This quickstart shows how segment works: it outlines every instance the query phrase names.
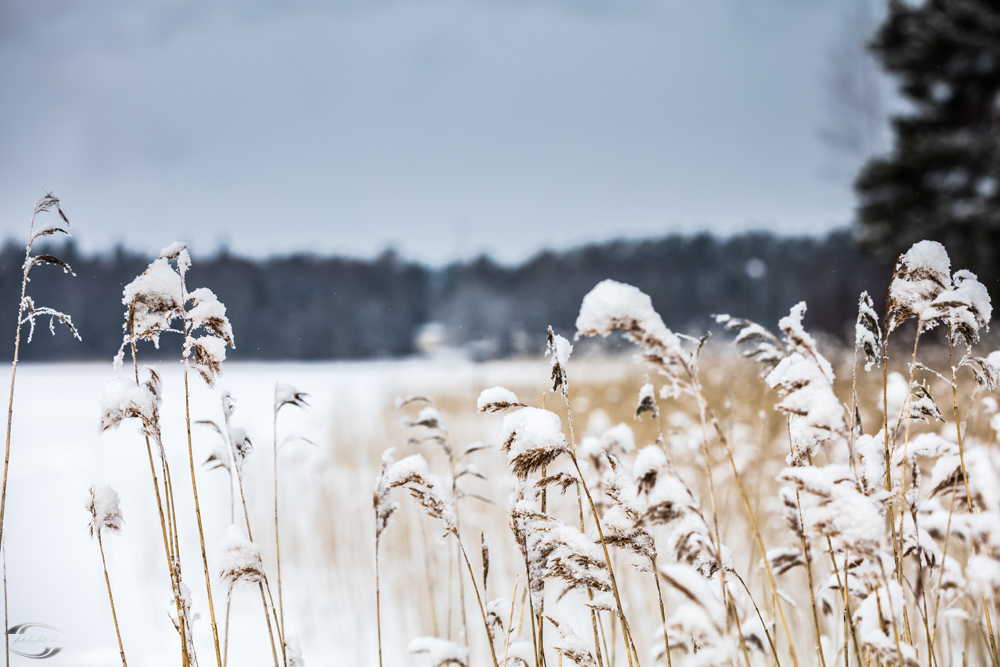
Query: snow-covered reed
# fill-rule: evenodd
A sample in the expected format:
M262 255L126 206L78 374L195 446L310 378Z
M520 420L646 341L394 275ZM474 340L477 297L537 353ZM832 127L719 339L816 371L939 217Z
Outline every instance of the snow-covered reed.
M29 324L28 343L32 341L37 317L49 317L49 331L55 336L55 324L57 320L66 326L75 338L81 339L69 315L45 306L36 306L33 299L26 294L31 269L38 264L50 264L61 267L65 273L76 275L67 263L52 254L32 254L34 244L39 239L60 234L69 236L69 221L61 207L60 200L49 192L35 203L30 222L28 239L26 245L14 347L8 409L3 476L0 486L0 545L3 545L3 530L10 456L15 384L22 330L25 324ZM39 214L53 211L58 214L58 219L47 221L35 227Z
M195 516L205 577L205 588L217 667L228 663L230 606L234 586L241 581L258 586L274 665L303 665L297 639L286 637L281 601L280 562L277 558L279 605L274 602L259 545L254 542L242 469L255 448L245 428L234 422L235 400L228 390L218 390L222 420L202 419L193 423L210 427L218 438L204 464L207 469L222 469L228 474L230 524L235 520L235 493L238 489L243 515L242 528L232 524L221 537L224 554L218 577L226 588L227 600L224 633L221 643L215 616L212 580L205 543L193 447L189 373L194 372L210 387L216 386L228 348L236 344L225 307L208 288L188 289L186 278L191 261L184 243L174 243L164 249L145 271L123 290L123 303L126 308L123 342L113 364L121 375L126 351L130 352L133 361L131 377L121 376L107 384L101 403L101 430L116 428L126 419L138 419L140 433L145 439L176 614L174 622L179 638L181 665L197 666L191 593L182 578L179 518L168 452L163 442L160 418L163 390L161 376L155 369L145 368L145 380L139 374L137 343L148 340L158 347L161 334L181 334L187 452ZM278 475L278 454L284 444L305 438L292 434L278 441L278 414L284 406L306 407L306 394L280 382L275 385L273 413L274 512L275 552L279 552Z
M117 427L123 418L136 417L142 422L141 431L145 438L177 616L175 624L179 634L183 665L196 665L190 604L182 578L179 551L179 534L173 483L167 458L159 437L159 406L161 395L159 376L151 369L146 383L140 383L136 343L148 340L158 347L160 336L166 332L183 336L182 359L184 370L186 425L191 482L203 562L217 667L222 667L222 657L213 603L210 571L206 557L191 438L188 374L191 369L197 372L211 386L221 369L226 345L234 345L231 327L225 316L225 308L207 288L201 288L188 292L185 276L192 263L184 243L174 243L164 249L142 274L124 288L122 302L126 309L123 341L115 360L115 368L121 373L126 347L130 351L133 362L133 380L119 378L108 385L102 403L101 428ZM156 444L162 475L162 491L150 443L151 438ZM203 335L196 338L194 334L202 330Z
M281 633L277 609L268 607L268 597L265 593L265 587L269 595L270 589L259 554L259 547L252 542L252 532L242 473L245 461L254 448L244 428L233 424L232 417L235 411L234 400L228 391L222 390L221 401L223 420L221 425L213 420L200 420L196 423L211 426L222 441L222 452L216 450L205 463L212 462L230 472L230 491L232 492L232 471L234 471L244 516L246 536L233 524L222 537L228 557L222 569L221 578L228 583L226 613L223 643L223 663L227 665L228 657L229 614L233 587L240 580L257 583L264 612L275 667L279 664L271 621L271 612L279 626L279 641ZM233 562L245 564L233 568Z
M464 410L503 415L493 443L505 457L509 470L475 468L493 489L512 488L505 515L522 563L495 580L495 587L523 574L528 622L513 623L516 598L490 602L489 645L503 636L505 664L539 667L555 659L581 665L879 665L999 664L994 629L1000 609L1000 458L995 445L1000 413L992 393L1000 379L1000 353L973 353L992 317L989 295L971 272L952 269L944 247L925 240L899 258L882 315L869 294L860 295L854 354L823 346L805 327L807 304L799 303L777 323L777 335L764 325L728 315L716 316L756 371L758 385L725 381L727 392L707 387L700 364L704 340L669 331L648 297L633 286L604 280L583 299L575 338L623 333L640 350L636 360L652 374L635 385L634 428L597 419L606 412L571 389L573 343L549 329L550 387L561 406L538 402L504 387L484 388L475 402L468 395ZM450 459L441 479L419 453L395 462L389 450L375 493L376 540L384 543L388 517L399 508L391 489L406 485L425 511L444 522L448 533L461 540L455 507L472 494L456 492L458 476L469 474ZM444 636L415 639L410 652L430 657L430 664L474 664L477 646L452 633L450 623ZM426 409L406 423L434 431L441 428L442 413ZM708 372L735 373L738 362L715 357ZM589 412L591 423L578 441L573 412ZM493 545L501 541L498 522L479 522ZM450 587L455 568L437 570L433 585ZM942 388L952 401L951 411L938 407ZM946 334L935 340L929 332L939 325ZM635 431L650 438L637 447ZM934 339L918 356L920 340ZM547 641L544 624L557 630ZM645 615L658 607L657 623Z
M394 462L392 447L383 454L383 470L376 482L373 502L376 518L376 597L379 597L377 574L378 565L377 558L378 543L391 515L398 507L391 499L391 490L399 488L405 489L428 517L440 521L446 531L444 537L454 537L459 556L466 567L482 618L493 665L498 666L495 640L483 599L486 592L488 561L484 559L481 595L460 531L459 501L465 496L457 481L465 475L480 476L474 465L466 462L467 457L482 448L475 445L468 447L460 454L454 453L441 415L431 399L421 396L413 396L399 402L400 410L415 404L424 404L414 419L406 419L407 426L425 429L429 434L417 442L431 442L439 445L447 457L449 465L450 488L437 476L429 472L426 460L419 453ZM485 559L489 553L484 539L482 552ZM460 586L464 586L464 578L459 576ZM463 608L463 630L466 625ZM381 636L379 647L381 661Z
M121 531L124 521L121 513L119 496L115 490L108 485L96 487L91 487L89 491L89 497L86 508L91 516L89 530L91 537L96 537L100 550L105 579L123 667L127 667L127 663L122 640L103 548L102 532L106 531L117 533Z

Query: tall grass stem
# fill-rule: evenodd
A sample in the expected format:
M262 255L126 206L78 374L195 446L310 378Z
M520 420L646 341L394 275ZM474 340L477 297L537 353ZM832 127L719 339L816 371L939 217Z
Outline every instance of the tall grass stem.
M116 613L110 581L107 569L100 530L97 530L96 535L102 560L102 564L108 592L112 614L121 656L123 667L127 667L127 663Z

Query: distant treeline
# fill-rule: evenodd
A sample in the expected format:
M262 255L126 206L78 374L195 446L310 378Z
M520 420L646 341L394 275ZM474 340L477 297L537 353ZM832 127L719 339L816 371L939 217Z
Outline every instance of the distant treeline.
M758 232L722 239L707 234L591 245L564 252L545 252L518 266L502 266L485 257L436 269L405 261L390 251L373 260L303 255L257 260L232 256L196 257L188 278L189 287L210 287L227 306L238 346L229 354L232 359L355 359L402 356L416 353L418 338L468 350L476 356L502 356L542 350L546 324L571 335L581 299L600 280L610 278L636 285L649 294L668 326L681 332L701 332L710 326L710 314L725 313L749 318L772 327L796 301L807 300L806 326L840 336L852 330L859 292L867 290L881 303L892 270L856 248L846 230L820 238L788 238ZM41 323L31 346L22 346L22 359L111 359L122 341L122 287L144 270L150 258L119 249L99 256L84 256L69 242L57 247L58 255L75 268L75 279L54 267L35 268L28 288L36 303L70 312L84 340L80 343L58 328L54 338ZM24 249L9 243L0 250L0 343L4 359L12 354ZM180 342L164 337L162 354L173 356Z

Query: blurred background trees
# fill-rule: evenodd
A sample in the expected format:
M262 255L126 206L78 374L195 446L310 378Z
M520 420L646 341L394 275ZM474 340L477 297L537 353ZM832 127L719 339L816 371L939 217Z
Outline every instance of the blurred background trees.
M854 184L859 199L856 225L862 245L889 261L918 239L934 239L946 244L955 266L975 271L996 299L1000 290L1000 137L1000 4L986 0L925 0L921 2L890 1L886 16L870 46L879 63L895 80L908 109L892 118L893 144L891 151L868 160Z
M228 356L245 360L297 359L302 360L387 358L437 351L479 359L522 354L538 355L544 350L546 325L571 338L582 297L599 281L609 278L633 284L649 294L668 327L697 335L714 328L712 313L728 313L772 326L799 300L811 305L806 320L811 328L852 340L858 294L866 289L877 298L886 291L890 270L854 246L848 232L839 231L824 237L783 237L757 231L724 239L705 233L589 245L563 252L544 252L519 265L502 265L487 257L436 267L406 261L391 251L371 260L299 255L256 260L221 253L213 257L195 257L188 279L213 290L225 305L235 332L236 346ZM40 301L71 313L83 339L82 344L65 335L51 336L41 322L32 345L22 349L23 359L95 359L109 363L122 341L122 287L146 268L148 258L122 250L96 257L79 254L71 239L57 250L73 267L79 278L67 282L55 268L32 275L32 290ZM23 251L11 242L0 251L0 330L14 330ZM148 362L177 358L179 340L163 339L160 350L144 349L141 356Z

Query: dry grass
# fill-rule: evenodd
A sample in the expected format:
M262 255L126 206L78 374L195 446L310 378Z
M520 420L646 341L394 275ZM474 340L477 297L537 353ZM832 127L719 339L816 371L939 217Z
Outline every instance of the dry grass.
M941 551L962 565L981 548L932 528L939 562L918 561L919 545L904 546L900 523L902 498L894 496L894 529L886 531L886 545L895 540L900 574L884 573L884 586L897 577L904 585L904 620L878 613L886 636L899 639L895 648L872 645L870 633L858 641L860 602L878 595L879 585L849 592L847 622L843 613L844 552L812 524L806 532L789 530L789 507L801 525L806 508L832 503L833 512L849 512L836 501L823 501L807 483L787 497L797 470L831 471L849 461L847 436L834 447L820 447L798 468L789 468L789 416L773 408L785 396L767 388L759 367L719 344L702 353L699 372L703 398L718 420L719 432L709 431L707 453L714 484L719 540L732 551L726 629L718 637L729 637L736 652L722 657L706 655L706 644L693 653L670 635L673 664L863 664L939 664L957 660L991 662L990 614L997 613L989 596L979 605L971 588L954 591L953 573L944 574ZM414 636L427 634L471 646L472 664L489 659L485 639L465 622L474 612L457 582L461 574L447 542L435 542L441 527L412 507L404 507L382 541L382 607L402 634L390 632L382 637L398 651ZM641 386L649 380L648 367L624 358L570 363L569 405L580 436L600 437L616 424L628 424L637 449L658 443L697 500L703 518L712 523L698 397L690 394L677 400L659 400L660 418L635 417ZM526 568L511 533L506 499L512 487L505 459L497 451L501 417L475 414L475 396L486 385L434 396L452 443L488 442L495 449L480 454L475 466L487 479L468 480L460 500L463 539L470 542L483 532L491 538L492 595L508 595ZM547 586L544 609L570 621L577 637L592 652L587 659L561 645L563 634L545 639L545 656L533 659L550 665L576 654L582 664L669 664L660 628L658 598L634 548L624 548L610 558L627 608L629 643L614 633L611 615L604 611L599 641L591 641L586 598L571 595L558 602L559 586ZM955 423L949 416L952 390L947 371L951 362L942 334L926 333L920 358L925 367L915 370L913 399L905 399L912 341L890 344L889 384L902 382L902 396L891 397L890 416L925 395L935 399L943 417L927 422L892 418L896 457L922 433L954 439ZM997 438L989 419L997 412L992 392L963 371L955 387L964 443L990 448ZM440 475L449 475L449 462L419 428L416 438L405 416L387 406L385 418L399 423L392 436L399 448L397 458L419 452ZM874 435L882 426L883 380L878 369L856 374L859 430ZM509 387L523 403L553 410L567 426L570 413L540 372L538 382ZM836 366L835 392L849 415L854 381L854 351L827 345L821 350ZM572 489L564 497L550 486L545 513L573 525L582 512ZM769 584L760 546L803 554L775 572L775 588ZM374 470L372 443L358 444L339 464ZM512 637L539 642L540 629L530 627L530 613L517 611ZM371 546L360 541L330 543L330 559L341 563L346 550L371 554ZM921 487L921 504L962 495L961 480L952 480L946 494ZM905 472L908 485L925 481L937 457L929 457ZM666 616L690 595L664 572L665 581L672 581ZM595 494L601 514L612 508L607 480ZM656 544L670 544L672 526L650 527ZM621 458L630 471L635 450L624 451L606 440L603 446ZM339 499L329 501L331 526L343 523ZM896 340L914 337L914 326L906 323L895 332ZM779 620L779 597L790 629L786 641ZM901 485L904 469L893 467L893 484ZM936 628L937 609L939 596L945 620ZM960 521L990 510L984 504ZM627 370L606 377L609 366ZM498 604L500 610L512 611L509 600ZM589 535L598 539L588 515ZM747 595L736 595L730 586L740 587Z
M786 420L771 409L776 397L765 389L755 366L718 348L702 361L706 398L722 408L719 417L735 441L737 465L748 486L754 510L762 519L763 540L770 548L789 544L789 536L781 518L778 475L785 468L788 451ZM452 582L457 574L448 549L436 543L439 527L405 504L382 546L383 595L398 618L401 605L418 616L421 622L398 621L411 632L455 639L461 638L456 587ZM604 426L625 423L633 430L637 447L656 442L661 427L667 448L680 473L700 499L708 495L702 468L696 458L699 436L697 406L690 400L662 406L662 426L651 418L634 419L639 389L647 379L646 370L627 359L594 363L621 363L629 369L623 377L586 379L573 383L571 403L578 423L592 425L583 431L597 434ZM523 567L510 535L504 503L510 490L503 459L495 450L483 454L478 468L488 479L470 483L468 490L495 503L491 505L472 500L463 502L464 533L470 541L482 531L492 536L491 549L493 590L512 590L514 578ZM720 539L733 549L736 567L752 590L762 584L761 556L741 508L723 452L714 447L711 457L719 489ZM500 418L484 418L476 414L474 392L437 394L436 398L454 441L468 443L486 440L496 447ZM648 591L648 579L617 564L634 560L623 554L616 556L616 567L634 613L629 615L638 636L649 637L655 633L659 614ZM401 456L422 452L432 469L447 470L446 457L431 445L408 442L411 434L397 410L387 405L384 419L399 425L392 429ZM798 605L796 624L810 623L807 575L800 567L780 576L780 586ZM377 443L355 443L338 448L338 466L374 472L377 468ZM859 377L859 401L863 424L878 424L881 381L874 373ZM353 567L344 561L364 562L372 552L364 539L329 540L329 558L340 567ZM546 389L543 376L538 383L510 387L523 402L533 395L565 420L566 410ZM339 493L322 505L329 511L321 521L339 535L351 530L340 509L350 501ZM968 437L987 440L995 437L981 401L971 401ZM549 495L550 514L573 517L577 510L574 496ZM843 359L837 389L839 394L850 396L850 358ZM932 395L947 397L949 387L937 377L931 385ZM983 395L968 378L960 387L962 396ZM388 640L396 645L408 643L409 637L393 636ZM802 637L800 653L808 653L810 638ZM466 599L466 614L474 614L473 601ZM828 619L820 619L833 639ZM933 431L923 425L913 433ZM930 356L943 357L939 347ZM831 568L820 568L824 576L831 573ZM845 355L842 349L831 356Z

